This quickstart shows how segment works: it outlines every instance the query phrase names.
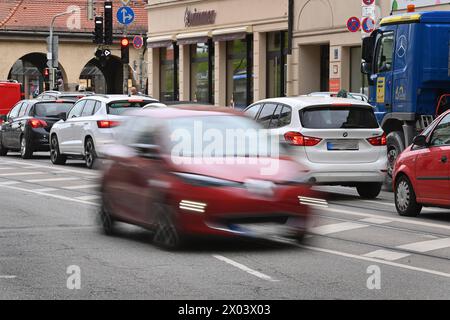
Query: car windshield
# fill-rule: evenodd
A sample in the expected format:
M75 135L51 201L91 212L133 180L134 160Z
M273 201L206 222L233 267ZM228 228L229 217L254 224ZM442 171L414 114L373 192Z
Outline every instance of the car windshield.
M107 108L108 114L113 115L121 115L126 112L135 109L141 109L145 106L151 103L152 103L156 102L152 100L142 100L136 101L130 100L128 101L117 101L109 103Z
M326 106L315 107L300 111L301 123L304 128L317 129L335 129L358 128L371 129L379 127L376 117L371 107L353 105L348 107Z
M61 103L55 102L48 102L44 103L38 103L35 105L34 112L34 116L41 117L58 117L59 114L64 113L68 113L71 109L73 107L74 103L66 102Z
M168 121L169 147L171 154L177 156L199 158L203 157L207 158L232 157L276 157L282 152L284 153L277 137L272 136L255 122L245 117L224 115L222 116L210 116L177 118Z

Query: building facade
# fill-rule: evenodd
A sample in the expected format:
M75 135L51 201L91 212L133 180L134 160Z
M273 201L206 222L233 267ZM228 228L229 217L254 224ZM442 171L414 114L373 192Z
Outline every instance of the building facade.
M349 17L361 17L363 0L294 0L293 11L292 51L289 50L289 0L149 0L148 8L149 22L149 54L148 59L149 93L162 101L194 101L219 105L243 107L256 100L278 96L293 96L318 91L336 91L343 89L354 92L363 92L364 80L360 71L362 32L350 32L346 24ZM395 12L404 10L407 4L416 2L419 10L448 9L442 0L438 6L434 0L377 0L377 14L381 17L389 15L394 5Z

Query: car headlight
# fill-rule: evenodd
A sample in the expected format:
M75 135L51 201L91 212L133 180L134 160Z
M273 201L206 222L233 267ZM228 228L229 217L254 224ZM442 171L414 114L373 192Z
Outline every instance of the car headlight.
M212 177L208 176L194 174L174 172L174 174L180 178L187 183L195 186L210 187L243 187L242 183Z

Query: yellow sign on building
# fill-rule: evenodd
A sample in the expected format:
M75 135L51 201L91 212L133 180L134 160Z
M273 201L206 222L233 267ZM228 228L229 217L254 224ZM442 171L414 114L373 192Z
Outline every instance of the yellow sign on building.
M385 101L385 83L386 85L385 77L379 77L377 81L377 100L376 98L377 103L384 103Z

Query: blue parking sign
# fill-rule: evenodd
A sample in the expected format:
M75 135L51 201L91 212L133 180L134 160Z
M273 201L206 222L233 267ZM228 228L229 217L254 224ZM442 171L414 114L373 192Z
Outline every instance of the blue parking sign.
M132 24L135 18L135 14L132 8L127 6L122 6L124 7L120 7L117 12L117 19L120 24L127 25Z

